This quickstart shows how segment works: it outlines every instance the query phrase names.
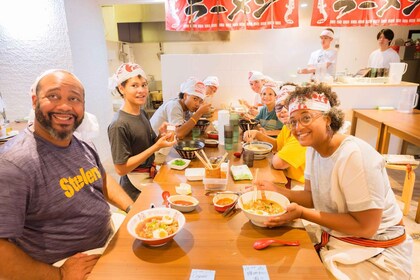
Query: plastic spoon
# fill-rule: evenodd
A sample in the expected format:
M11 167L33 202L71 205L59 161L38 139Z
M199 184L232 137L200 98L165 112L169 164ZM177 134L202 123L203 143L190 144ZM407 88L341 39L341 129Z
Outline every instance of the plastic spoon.
M259 250L264 249L270 245L274 243L275 243L287 246L298 246L300 245L299 241L287 241L275 239L269 238L271 239L261 239L254 242L253 247L254 249Z
M163 203L168 209L170 206L168 200L168 199L170 195L171 194L167 191L163 191L162 193L162 197L164 201Z

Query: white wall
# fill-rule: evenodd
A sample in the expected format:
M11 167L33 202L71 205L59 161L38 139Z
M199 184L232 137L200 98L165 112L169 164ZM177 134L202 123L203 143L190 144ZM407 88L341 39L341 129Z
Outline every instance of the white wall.
M298 81L309 78L308 76L296 77L296 71L298 67L303 67L307 64L311 52L320 48L320 42L319 35L323 28L310 26L310 21L313 0L300 0L301 4L307 2L308 6L304 8L299 8L300 27L285 29L249 31L230 31L230 42L215 41L205 42L163 42L163 49L166 54L183 54L248 53L263 53L263 72L277 80ZM342 71L346 69L351 73L356 73L359 69L366 67L369 54L378 47L375 35L384 27L345 27L341 28L334 28L336 37L335 43L339 43L337 71ZM158 43L137 43L132 45L136 62L143 66L147 74L154 75L156 80L162 79L162 73L161 64L156 54L160 51ZM408 30L417 28L412 27L389 27L395 32L395 38L407 39L408 35Z
M0 89L7 105L7 116L12 121L27 116L31 108L31 104L29 96L29 88L39 74L50 68L63 68L73 72L81 79L86 89L86 110L96 115L99 119L101 134L95 141L102 160L108 159L110 155L106 129L112 116L111 96L107 91L108 68L107 63L107 54L100 8L95 0L13 0L15 1L0 1Z

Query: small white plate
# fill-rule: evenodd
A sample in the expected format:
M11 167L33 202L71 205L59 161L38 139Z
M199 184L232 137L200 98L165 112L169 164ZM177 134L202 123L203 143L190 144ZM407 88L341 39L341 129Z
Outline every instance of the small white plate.
M178 158L174 159L168 162L168 164L170 167L170 168L178 170L182 170L184 169L190 164L191 160L185 159ZM177 165L176 166L175 161L182 161L185 163L182 165Z
M185 175L188 181L198 181L203 180L204 175L205 173L205 169L203 168L187 168L185 171Z

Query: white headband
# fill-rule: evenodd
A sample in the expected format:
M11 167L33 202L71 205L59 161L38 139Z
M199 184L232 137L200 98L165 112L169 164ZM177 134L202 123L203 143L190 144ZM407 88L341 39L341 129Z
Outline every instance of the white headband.
M271 82L266 82L263 86L261 90L261 94L262 93L268 88L272 89L277 97L280 93L280 88L278 84L274 82L269 81Z
M264 80L266 78L263 73L262 73L258 71L250 71L248 74L248 79L249 81Z
M334 37L334 33L329 30L323 30L320 35L321 36L327 36L333 39Z
M204 83L200 81L196 78L192 77L189 77L185 82L181 84L180 91L187 94L196 96L202 99L206 98L205 97L205 87Z
M330 102L323 92L321 93L313 92L310 99L306 98L302 99L298 98L294 98L289 104L289 115L293 113L294 111L306 109L314 110L324 112L328 112L331 108Z
M297 86L289 85L286 85L282 86L276 99L276 104L278 104L284 102L284 101L291 92L295 91L296 87Z
M117 70L115 74L115 78L118 85L129 79L133 77L135 77L139 75L147 80L147 78L146 74L139 64L132 63L123 63Z
M215 86L217 89L219 86L219 81L217 77L215 76L208 76L208 77L204 79L203 83L207 86Z

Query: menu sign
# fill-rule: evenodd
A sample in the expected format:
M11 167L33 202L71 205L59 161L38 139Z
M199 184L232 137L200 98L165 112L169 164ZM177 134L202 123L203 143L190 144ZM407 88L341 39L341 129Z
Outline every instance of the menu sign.
M334 0L314 0L311 26L330 26L334 27L347 26L371 26L420 25L420 0Z
M298 27L298 0L219 0L165 0L166 18L166 30L173 31L189 31L193 30L200 31L225 31L247 29L245 30Z

